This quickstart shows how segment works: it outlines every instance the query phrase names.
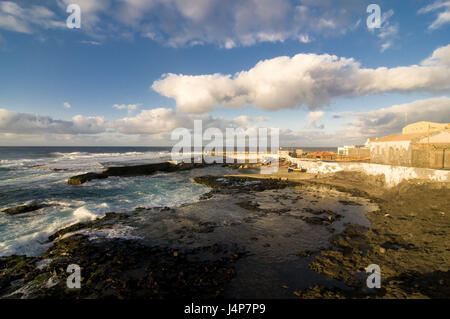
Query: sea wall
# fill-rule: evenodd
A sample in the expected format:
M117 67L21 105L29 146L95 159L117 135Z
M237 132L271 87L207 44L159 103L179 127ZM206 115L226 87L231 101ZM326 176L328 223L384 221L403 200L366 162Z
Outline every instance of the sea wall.
M320 174L329 174L341 171L350 171L361 172L370 175L384 175L385 183L387 187L392 187L398 184L404 180L413 180L411 179L426 180L440 182L450 182L450 170L440 170L424 168L409 167L378 164L366 163L336 162L329 162L309 161L286 156L285 159L304 168L306 168L309 173Z

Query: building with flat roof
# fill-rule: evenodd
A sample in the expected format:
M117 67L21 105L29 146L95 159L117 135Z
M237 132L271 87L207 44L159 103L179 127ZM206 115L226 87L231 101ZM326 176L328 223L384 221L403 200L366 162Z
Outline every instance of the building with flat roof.
M374 163L396 165L402 166L425 167L439 169L450 169L450 130L435 130L428 132L421 132L401 134L394 134L379 138L373 139L369 141L370 155L370 161Z
M402 129L402 133L404 134L423 133L433 132L445 130L449 130L450 128L450 123L439 123L423 121L413 123L406 126Z

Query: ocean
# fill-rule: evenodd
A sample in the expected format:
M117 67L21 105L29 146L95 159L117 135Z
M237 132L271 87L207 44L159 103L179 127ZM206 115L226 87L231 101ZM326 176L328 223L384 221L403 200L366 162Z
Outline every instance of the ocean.
M208 190L205 186L196 184L191 181L191 172L164 173L147 176L125 178L121 177L93 181L80 186L67 185L67 179L71 176L87 172L97 172L114 165L132 165L161 162L170 159L170 147L0 147L0 210L35 201L48 205L41 210L20 215L9 216L0 212L0 256L15 254L22 254L36 256L43 253L49 245L48 236L60 229L81 221L91 220L101 216L110 211L119 212L130 211L137 207L176 206L198 200L199 196Z

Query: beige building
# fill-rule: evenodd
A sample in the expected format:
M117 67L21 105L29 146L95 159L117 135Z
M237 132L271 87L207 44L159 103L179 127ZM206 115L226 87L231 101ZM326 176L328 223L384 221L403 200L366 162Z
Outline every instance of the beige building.
M304 152L303 149L296 149L295 151L296 157L301 157Z
M370 152L370 160L374 163L386 164L403 166L424 167L439 169L450 169L450 130L439 131L435 130L428 132L421 132L402 134L395 134L380 138L373 139L369 142ZM424 127L420 125L417 127Z
M406 126L402 129L402 133L405 134L420 133L424 133L440 131L445 130L450 130L450 123L438 123L422 121L410 124Z

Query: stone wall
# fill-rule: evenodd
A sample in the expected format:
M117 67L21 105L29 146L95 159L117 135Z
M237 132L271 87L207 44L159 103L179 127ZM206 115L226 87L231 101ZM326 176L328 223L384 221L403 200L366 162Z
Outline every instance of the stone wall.
M379 142L370 144L370 159L372 163L387 164L391 165L412 166L412 150L410 141L392 141L388 142Z
M450 169L450 143L442 143L436 144L432 143L428 144L422 143L412 143L409 141L397 141L395 142L384 142L372 143L370 147L370 159L371 163L391 165L405 166L440 169Z
M387 187L392 187L404 180L421 180L441 182L450 182L450 171L425 168L398 166L367 163L333 162L306 161L288 156L286 159L291 162L296 164L301 167L306 168L308 173L319 174L329 174L341 171L350 171L361 172L370 175L383 175Z
M441 144L414 144L412 147L412 166L419 167L426 167L438 169L450 169L450 144L443 143Z
M370 157L370 149L365 147L356 147L354 148L349 148L348 151L348 156L351 158L366 158Z

